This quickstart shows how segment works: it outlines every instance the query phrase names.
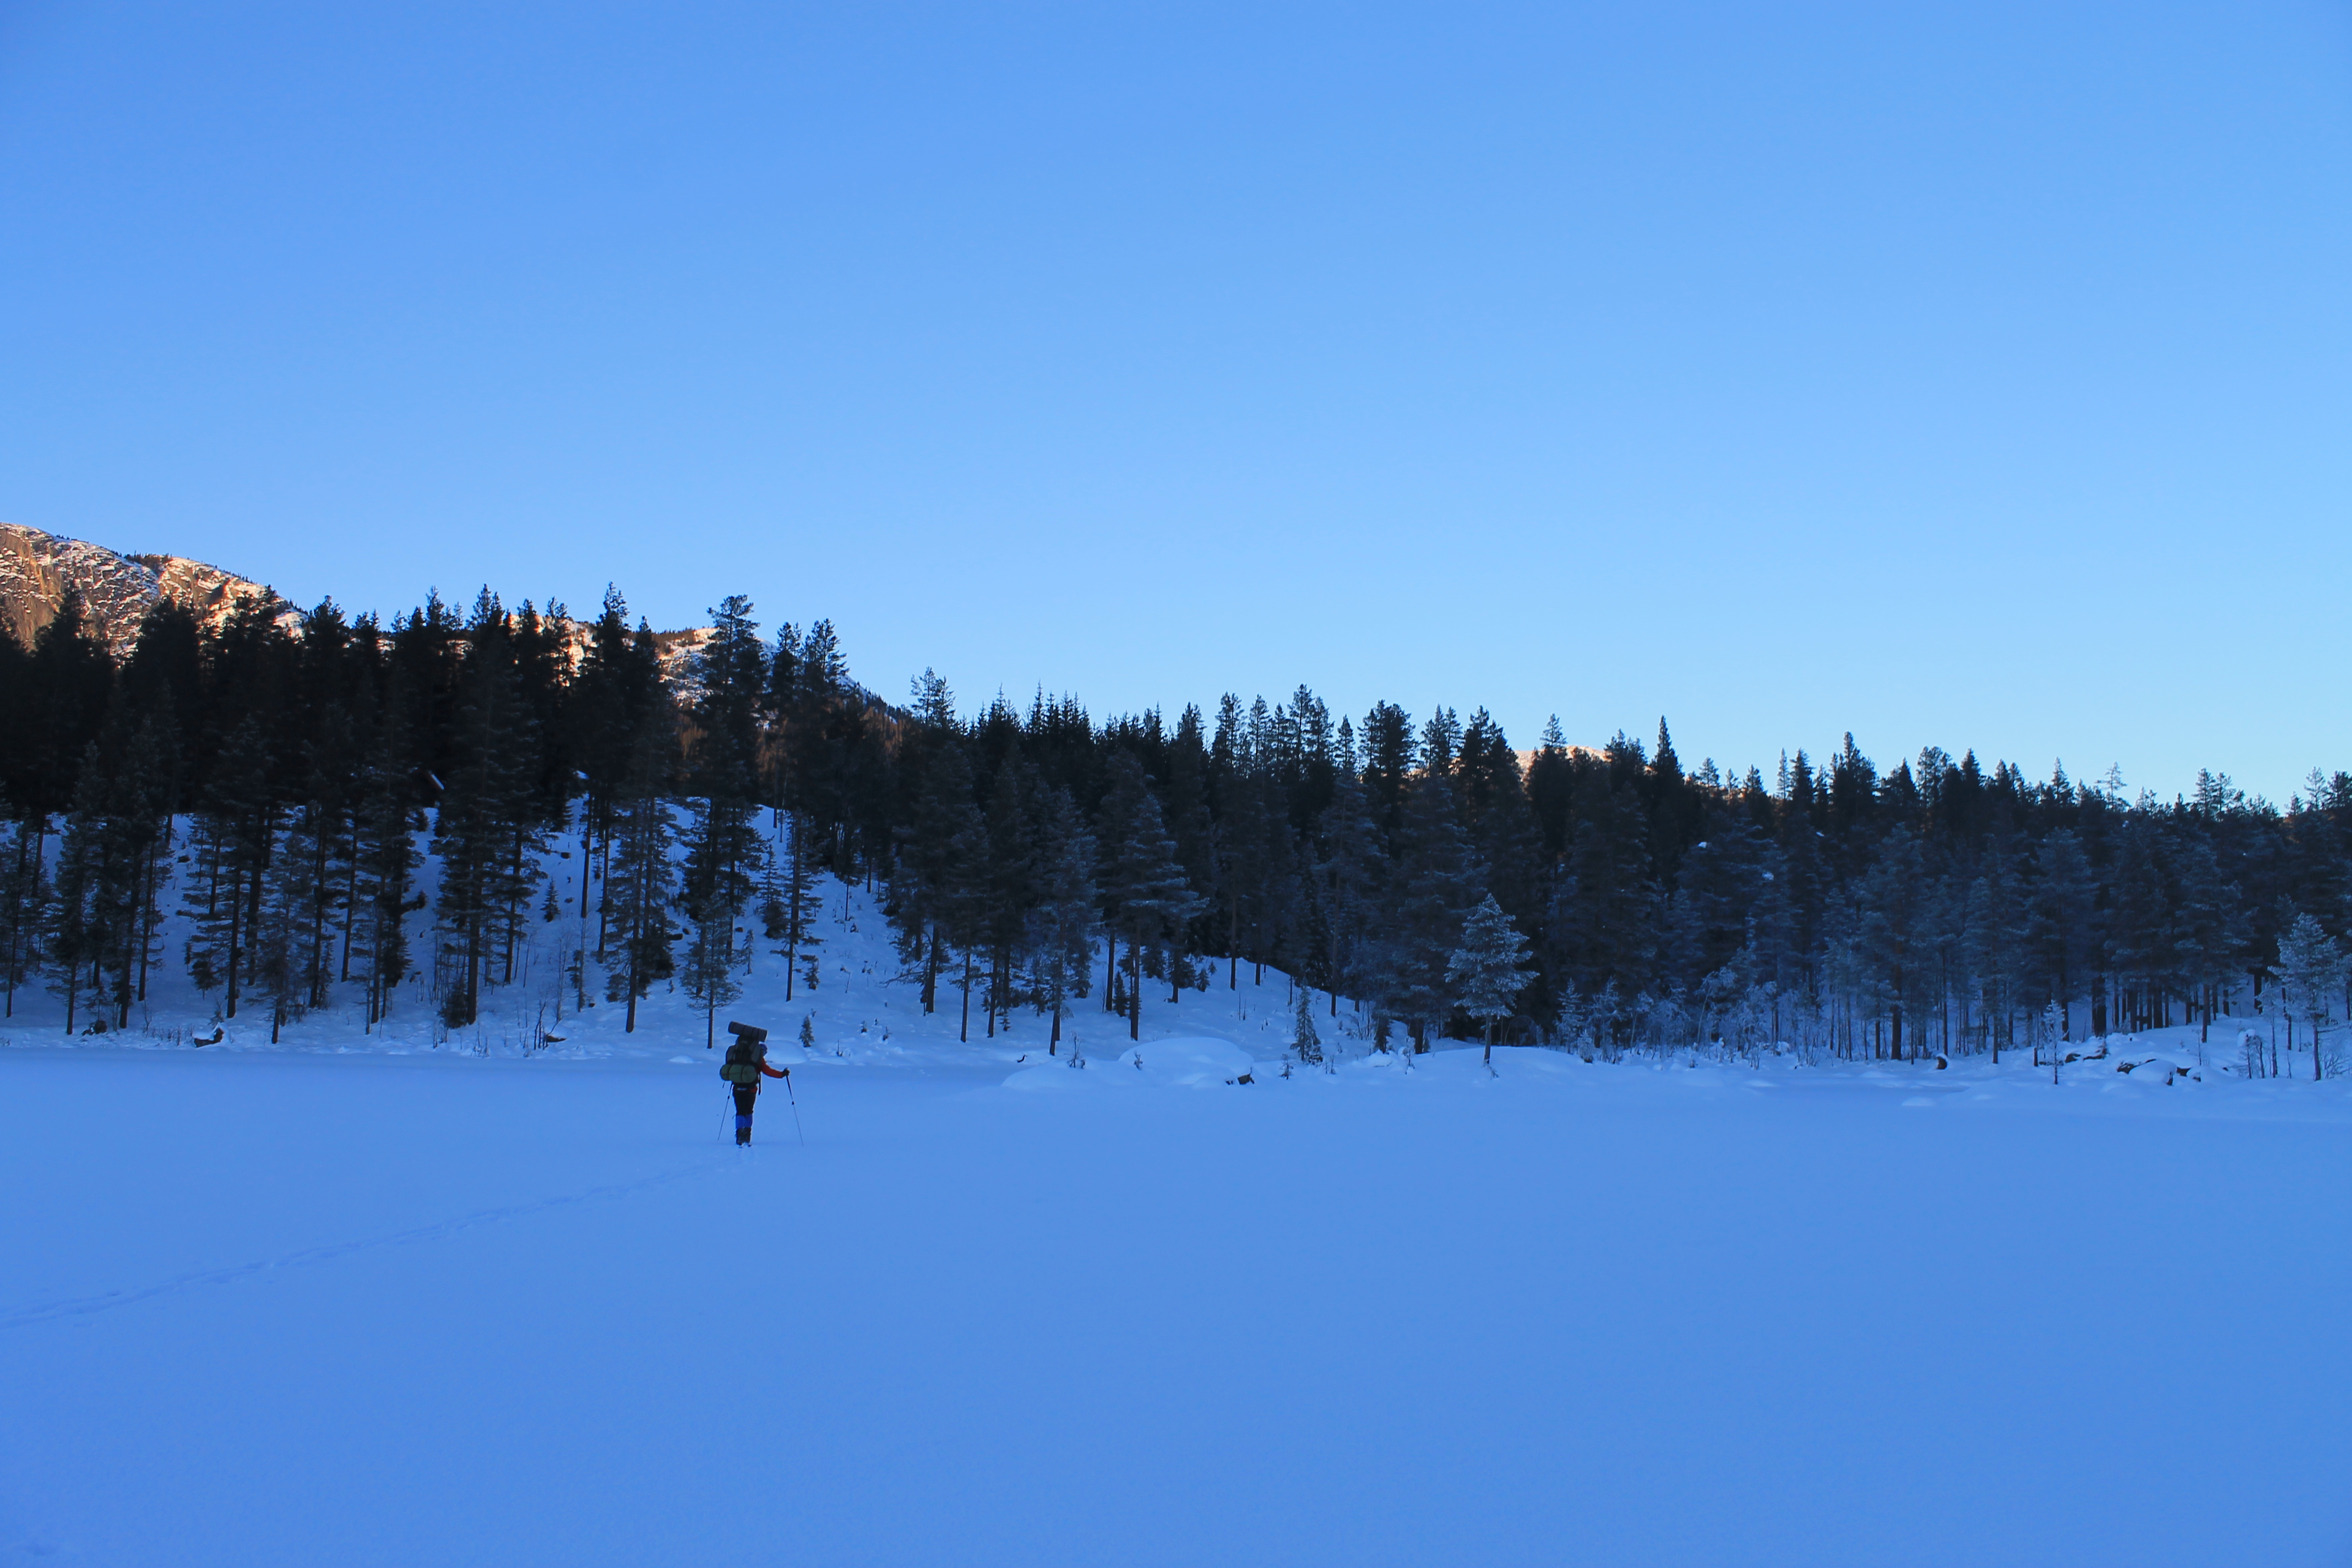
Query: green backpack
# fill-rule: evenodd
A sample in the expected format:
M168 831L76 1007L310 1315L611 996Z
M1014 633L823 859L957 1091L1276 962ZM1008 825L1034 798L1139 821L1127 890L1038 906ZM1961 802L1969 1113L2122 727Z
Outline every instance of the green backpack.
M756 1085L760 1079L759 1053L757 1048L739 1039L729 1046L720 1072L721 1079L739 1086Z

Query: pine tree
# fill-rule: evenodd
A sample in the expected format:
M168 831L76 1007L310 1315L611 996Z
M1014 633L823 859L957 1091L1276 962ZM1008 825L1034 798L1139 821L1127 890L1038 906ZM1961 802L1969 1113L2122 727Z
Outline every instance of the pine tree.
M69 1032L86 1000L96 1029L126 1026L134 998L141 993L156 921L155 891L161 878L155 863L166 839L171 787L166 738L157 720L134 721L125 708L109 715L98 739L88 745L59 850L57 897L49 909L48 952L53 965L53 986L66 1002Z
M455 1028L476 1021L483 985L511 982L516 945L545 845L541 803L536 797L540 737L536 721L524 704L513 655L510 623L486 589L473 617L457 735L458 749L435 816L434 851L440 860L441 876L435 903L443 1022Z
M714 632L697 658L698 686L692 712L694 736L689 761L690 777L697 792L680 898L689 938L683 977L689 995L705 1008L707 1047L715 1041L715 1011L741 994L733 973L737 963L748 963L752 943L737 944L737 929L762 870L764 846L753 824L760 780L758 721L771 671L767 654L759 638L749 598L732 595L713 612ZM797 902L786 923L797 928Z
M1989 855L1970 893L1974 915L1969 933L1968 965L1975 980L1988 1041L1996 1066L2004 1042L2013 1045L2015 1015L2021 998L2028 913L2023 901L2023 890L2007 855L1996 847Z
M14 1017L16 991L26 983L44 957L39 949L39 937L47 923L48 884L46 862L46 821L28 816L8 823L5 848L0 848L0 991L5 991L5 1002L0 1002L0 1016Z
M1261 965L1265 956L1264 941L1273 898L1273 844L1279 826L1264 778L1254 771L1238 771L1249 765L1249 753L1244 744L1234 776L1226 784L1226 810L1213 835L1213 860L1227 950L1229 990L1237 988L1238 963L1245 950Z
M314 806L293 813L278 852L273 856L260 910L251 935L252 987L270 1002L271 1044L278 1043L284 1025L301 1016L311 991L305 940L311 927L311 911L316 900L316 867L311 838L317 818Z
M680 978L688 994L706 1013L706 1047L715 1044L715 1012L742 994L733 972L741 956L736 940L737 926L752 891L740 841L744 836L747 803L706 795L694 801L679 906L686 918L687 948Z
M127 1024L130 1002L146 1000L149 971L161 943L163 914L161 902L174 845L173 811L180 790L180 753L177 736L167 699L142 719L115 787L127 823L136 877L129 948L123 956L122 1003L118 1023Z
M1885 1055L1893 1059L1907 1059L1905 1025L1913 1005L1923 992L1921 965L1927 939L1932 892L1918 844L1907 827L1898 826L1889 835L1874 864L1856 889L1857 948L1872 989L1871 1001L1888 1021ZM1916 1027L1908 1046L1910 1058L1918 1055Z
M95 886L93 970L110 965L114 973L109 991L114 1026L127 1026L133 1000L142 1000L160 921L159 899L171 841L171 805L175 788L175 747L167 712L139 719L126 740L121 731L133 722L127 710L119 709L110 718L100 746L105 772L98 798L103 820L100 871Z
M585 793L582 821L583 847L580 910L584 921L599 878L597 850L609 854L615 804L628 768L645 694L638 689L644 664L632 652L625 598L608 584L599 616L590 630L566 708L569 750L577 758Z
M1450 787L1443 776L1426 776L1417 783L1407 798L1396 880L1388 904L1385 940L1390 951L1391 991L1388 1006L1411 1026L1416 1052L1428 1051L1433 1036L1444 1027L1455 1003L1447 974L1449 962L1461 939L1465 920L1485 896L1477 869L1455 815Z
M69 809L87 750L98 739L109 709L115 675L108 650L88 625L79 591L68 584L50 621L36 634L29 657L17 672L23 683L5 752L8 794L21 810L46 816Z
M634 1032L637 1004L655 983L674 974L673 934L666 918L675 881L668 853L672 834L665 793L675 742L666 701L647 711L635 739L630 768L618 793L614 849L606 879L606 897L612 907L611 928L617 952L607 968L607 1000L627 1003L625 1032Z
M1315 864L1318 906L1328 949L1320 968L1331 996L1331 1015L1336 1017L1339 994L1366 998L1382 994L1373 982L1376 912L1386 871L1376 829L1360 786L1352 773L1341 773L1335 784L1333 798L1318 825L1323 857Z
M211 778L201 797L194 843L197 873L188 884L185 908L193 927L184 950L192 978L203 992L225 986L224 1017L236 1018L248 973L247 958L252 931L258 921L266 879L276 845L278 803L269 784L270 753L259 714L247 714L215 755Z
M1464 921L1461 943L1449 957L1446 977L1459 1007L1484 1026L1484 1061L1490 1065L1496 1026L1512 1016L1519 994L1532 975L1521 966L1529 946L1492 894L1488 894Z
M891 873L889 915L902 956L919 984L924 1013L936 1012L939 977L970 875L968 858L983 837L983 825L974 800L968 749L954 719L947 687L935 679L918 693L919 722L902 748L902 781L909 797L898 835L898 849Z
M1096 932L1100 927L1096 907L1095 843L1067 791L1046 791L1038 814L1035 851L1035 905L1029 912L1030 992L1040 1010L1050 1016L1049 1056L1057 1054L1068 1000L1087 994Z
M2060 1039L2072 1041L2072 1002L2087 978L2098 947L2095 874L2076 833L2063 827L2051 833L2041 845L2040 869L2030 930L2046 998L2059 1007Z
M1578 784L1578 818L1548 917L1549 937L1558 945L1558 967L1579 990L1594 994L1613 984L1622 995L1646 991L1654 975L1659 939L1658 898L1651 876L1648 831L1631 787L1618 784L1615 767L1605 763L1589 768Z
M98 989L98 960L105 946L105 884L109 847L102 797L104 774L95 741L88 748L60 845L44 946L51 964L50 987L65 1004L65 1033L75 1032L78 1010L87 992L94 1005Z
M1009 1019L1036 895L1037 854L1034 774L1010 755L997 770L984 818L983 868L976 889L976 936L989 957L988 1034L992 1038L999 1017Z
M423 897L412 894L417 864L411 805L404 785L400 728L389 728L381 751L364 770L356 822L358 898L366 911L362 932L366 999L363 1027L371 1028L386 1016L394 991L406 977L410 964L406 916L424 906Z
M793 999L802 952L821 945L823 939L816 924L823 902L814 887L814 871L803 851L805 827L796 814L779 808L772 811L771 840L760 857L759 912L764 939L783 944L770 950L785 960L786 1001ZM818 960L811 956L812 969Z

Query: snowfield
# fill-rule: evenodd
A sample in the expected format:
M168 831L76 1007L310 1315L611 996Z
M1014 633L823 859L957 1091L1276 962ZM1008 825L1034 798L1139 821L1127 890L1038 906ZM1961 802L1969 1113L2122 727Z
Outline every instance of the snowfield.
M1083 1069L1046 1054L1043 1020L959 1044L954 990L928 1019L895 969L873 902L834 886L821 988L788 1005L768 953L730 1016L766 1025L799 1100L763 1095L754 1149L738 1152L701 1016L658 990L628 1036L613 1004L545 1022L546 988L512 987L485 1026L436 1044L422 995L404 990L390 1028L364 1036L355 1009L311 1015L269 1048L267 1020L240 1017L209 1047L210 1005L171 973L131 1033L67 1040L50 998L21 994L0 1064L0 1560L82 1564L1220 1564L1263 1563L2323 1564L2352 1559L2351 1101L2342 1080L2242 1079L2233 1026L2128 1042L2051 1077L2022 1059L1932 1066L1583 1060L1555 1050L1452 1048L1410 1061L1343 1039L1336 1071L1285 1061L1291 1020L1283 978L1147 1000L1140 1044L1088 1002L1074 1018Z

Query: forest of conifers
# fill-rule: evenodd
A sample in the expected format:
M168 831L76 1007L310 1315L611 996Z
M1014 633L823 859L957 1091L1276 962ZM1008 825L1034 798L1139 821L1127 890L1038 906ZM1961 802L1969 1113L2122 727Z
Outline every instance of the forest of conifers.
M978 1034L1021 1008L1060 1018L1079 1005L1127 1013L1272 966L1297 979L1301 1000L1385 1049L1451 1036L1580 1043L1587 1050L1790 1039L1839 1055L1916 1059L2263 1011L2324 1024L2343 989L2352 774L2319 774L2283 810L2202 773L2191 797L2168 802L1932 750L1882 771L1853 746L1735 777L1681 764L1668 735L1571 749L1554 724L1523 754L1483 710L1333 717L1312 693L1095 721L1074 698L993 702L969 722L928 671L899 707L853 683L828 623L762 637L747 599L727 599L699 650L670 661L614 593L593 622L504 606L486 590L467 615L434 601L389 626L255 599L215 627L160 601L120 659L91 634L71 597L29 649L0 636L6 839L0 842L0 979L62 997L69 1028L123 1026L158 965L179 963L226 1016L266 1005L273 1028L333 1002L383 1016L406 985L456 1027L514 977L519 939L559 919L576 932L564 984L630 1006L658 981L719 1008L760 942L801 963L825 872L882 896L910 984ZM1465 941L1510 979L1505 1004L1465 1012ZM560 850L583 874L562 900L547 870Z

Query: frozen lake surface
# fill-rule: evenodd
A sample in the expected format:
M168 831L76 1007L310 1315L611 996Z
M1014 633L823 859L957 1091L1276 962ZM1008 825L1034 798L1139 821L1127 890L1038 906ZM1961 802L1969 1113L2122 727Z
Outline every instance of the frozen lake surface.
M821 1050L793 1072L807 1142L772 1090L749 1156L726 1145L715 1057L670 1043L526 1060L427 1051L51 1048L23 1034L0 1053L0 1559L98 1564L1366 1563L2342 1563L2352 1548L2352 1351L2343 1329L2352 1215L2352 1110L2336 1083L2142 1083L2086 1063L2058 1087L2027 1068L1659 1068L1530 1050L1363 1059L1286 1079L1253 1029L1035 1072L1037 1038ZM1255 1083L1227 1085L1214 1066L1255 1056Z

